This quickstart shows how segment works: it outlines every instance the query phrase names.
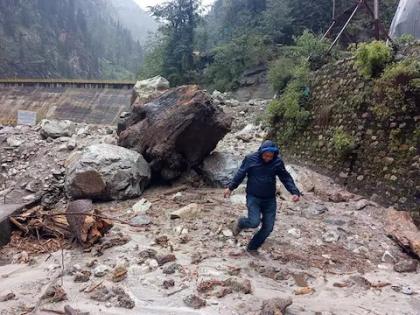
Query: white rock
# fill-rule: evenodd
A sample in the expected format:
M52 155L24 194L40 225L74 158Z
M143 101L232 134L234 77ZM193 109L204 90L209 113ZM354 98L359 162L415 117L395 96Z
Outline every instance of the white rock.
M93 272L95 277L102 277L106 275L106 273L111 269L108 266L104 265L98 265L94 270Z
M382 256L381 259L381 261L386 263L390 263L392 264L396 262L397 260L389 251L385 251Z
M226 237L231 237L233 236L233 232L229 229L224 229L222 232L222 234Z
M300 238L301 236L301 232L300 230L296 228L293 228L288 230L288 234L289 234L296 238Z
M329 243L334 243L338 241L340 237L340 235L335 231L332 230L325 232L322 236L323 241Z
M13 147L18 147L24 143L24 141L15 136L9 136L6 140L6 141L8 145L8 146Z
M246 205L246 195L244 194L234 194L230 197L230 201L233 203L231 204Z
M152 207L152 203L144 198L143 198L135 204L133 205L132 209L134 213L139 214L144 214Z

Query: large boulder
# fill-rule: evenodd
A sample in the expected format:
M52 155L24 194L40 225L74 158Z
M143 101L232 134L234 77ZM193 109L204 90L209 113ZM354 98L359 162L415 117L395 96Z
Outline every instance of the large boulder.
M86 147L82 152L76 153L70 156L66 163L66 177L65 186L68 196L74 199L79 199L84 198L96 200L115 200L132 198L140 196L151 179L151 173L149 165L139 153L118 146L107 144L97 144Z
M133 89L133 94L131 104L132 104L138 99L141 101L149 100L151 97L158 96L163 91L169 89L169 85L170 85L169 81L164 78L160 76L155 76L155 77L148 79L137 81Z
M205 159L203 163L200 167L200 170L206 182L214 186L219 187L226 187L233 178L239 168L241 164L241 158L229 153L219 152L213 152L210 156Z
M119 145L133 149L142 154L151 165L153 173L165 180L171 180L180 176L182 172L192 167L198 166L203 160L207 156L211 153L218 143L230 129L232 118L226 115L220 108L213 104L211 96L205 91L194 85L188 85L171 89L147 104L137 103L132 107L132 113L118 125Z
M49 120L45 119L40 122L41 127L40 132L43 137L46 138L50 137L51 138L57 138L65 136L66 137L71 137L75 132L76 128L76 124L68 120Z

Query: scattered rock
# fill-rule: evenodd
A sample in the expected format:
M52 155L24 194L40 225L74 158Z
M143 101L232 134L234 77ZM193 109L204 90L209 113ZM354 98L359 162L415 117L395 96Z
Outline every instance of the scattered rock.
M74 275L74 282L79 283L88 282L90 279L92 273L90 271L84 270L86 271L77 271Z
M288 234L289 234L296 238L300 238L301 236L301 232L300 230L296 228L293 228L288 230Z
M173 219L181 219L192 218L196 216L197 214L201 212L201 209L199 205L195 203L191 203L193 204L188 205L177 210L172 212L170 215L170 218Z
M195 295L190 295L186 297L183 300L186 305L194 309L199 309L206 306L206 301Z
M368 206L369 205L369 201L365 199L360 199L362 200L357 201L355 205L356 210L361 210Z
M119 287L114 287L113 286L112 291L117 297L118 305L123 308L132 309L135 307L135 303L133 299L125 292L123 288Z
M57 303L62 301L67 300L67 295L63 288L62 287L58 285L53 285L55 286L50 287L41 298L44 299L48 299L50 303Z
M204 259L201 253L199 252L194 252L192 255L191 260L191 264L198 264Z
M95 277L102 277L106 275L109 272L110 268L108 266L104 265L99 265L94 269L93 273Z
M396 258L388 251L385 251L382 256L381 259L382 262L393 264L396 262Z
M120 266L122 265L118 266L113 270L112 279L113 282L119 282L127 278L127 268L124 266Z
M157 261L159 266L162 266L169 262L172 262L176 260L176 259L175 255L171 254L166 254L168 255L160 255L156 256L156 261Z
M177 271L181 270L182 268L182 266L176 263L173 263L169 265L164 267L162 271L165 274L173 274Z
M45 119L41 121L40 125L41 127L40 132L43 137L46 138L51 137L49 138L70 137L75 133L76 128L76 124L68 120L49 120Z
M9 136L6 140L7 145L11 147L17 147L21 146L24 142L24 141L15 136Z
M164 289L168 289L175 286L175 281L172 279L168 279L170 280L165 280L162 285Z
M304 295L311 294L315 292L315 289L314 289L310 287L300 287L302 288L298 288L294 290L294 294L297 295Z
M138 215L131 219L130 220L130 224L137 226L141 226L148 225L152 223L152 218L146 215Z
M86 198L96 200L105 200L134 198L140 196L150 181L151 175L150 167L140 154L121 147L107 144L98 144L86 147L82 152L71 155L67 162L66 178L65 185L66 191L69 196L75 199L79 199Z
M4 302L9 301L15 299L16 295L14 293L10 292L11 293L8 293L4 295L0 296L0 302Z
M241 292L245 294L250 294L252 291L251 283L250 280L246 279L236 278L232 277L224 281L224 285L230 287L235 292Z
M232 230L228 229L224 229L223 228L222 233L225 237L232 237L233 235L233 234Z
M239 168L241 164L241 158L232 154L228 153L220 152L214 152L206 158L200 168L202 174L207 183L215 187L226 187L232 179Z
M338 241L340 237L340 235L335 231L332 230L325 232L322 236L323 241L327 243L334 243Z
M415 272L417 271L418 263L416 260L410 259L405 259L407 260L402 260L400 261L394 265L394 269L396 272L403 273Z
M135 204L133 205L132 209L134 213L139 214L144 214L152 207L152 203L147 200L143 198Z
M286 310L291 304L292 306L292 299L290 298L285 299L283 298L274 298L263 301L262 308L260 315L285 315Z

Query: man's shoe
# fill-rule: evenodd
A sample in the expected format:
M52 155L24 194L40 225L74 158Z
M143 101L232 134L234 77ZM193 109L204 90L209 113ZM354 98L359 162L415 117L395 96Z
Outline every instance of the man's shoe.
M232 224L232 225L231 229L233 234L234 237L235 235L235 237L239 235L242 229L240 228L239 224L239 220L238 220L236 221Z

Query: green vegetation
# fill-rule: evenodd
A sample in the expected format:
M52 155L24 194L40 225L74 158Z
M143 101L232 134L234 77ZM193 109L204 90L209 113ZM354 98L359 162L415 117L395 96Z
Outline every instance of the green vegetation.
M272 101L268 108L268 121L271 126L275 128L278 126L282 129L274 130L278 135L280 141L283 142L305 127L310 119L310 112L305 108L308 98L308 84L309 66L307 62L295 67L292 73L293 78L288 84L280 98Z
M336 154L343 157L347 155L354 149L355 145L355 141L353 137L342 129L337 128L334 132L331 142L332 145Z
M364 43L360 45L355 52L355 63L361 75L365 76L366 78L375 77L381 74L385 68L387 64L391 62L393 57L392 48L388 46L385 42L379 41L374 41L370 43Z

